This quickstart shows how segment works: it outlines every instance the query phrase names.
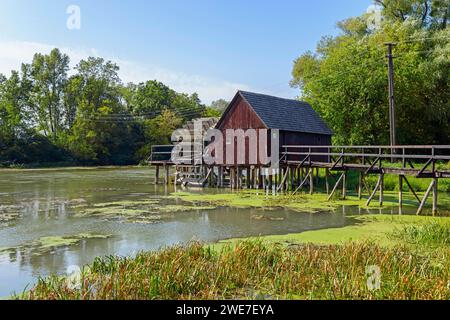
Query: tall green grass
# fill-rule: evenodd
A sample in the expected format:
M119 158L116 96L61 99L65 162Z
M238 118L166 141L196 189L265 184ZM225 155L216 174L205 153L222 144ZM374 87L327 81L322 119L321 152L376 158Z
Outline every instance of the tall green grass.
M431 246L450 246L450 224L448 223L431 222L431 223L422 224L418 225L407 225L402 228L397 230L393 232L392 236L400 239L408 243L420 245Z
M441 258L444 264L437 264L429 257L414 254L405 247L383 248L373 244L361 244L352 243L340 246L323 246L307 245L289 248L276 245L269 245L259 241L244 241L227 247L218 252L199 243L170 248L160 251L139 254L134 258L109 257L95 260L89 271L83 272L80 289L72 289L68 287L64 278L54 276L46 279L40 279L36 286L20 298L37 299L216 299L239 298L250 299L264 297L275 299L450 299L450 292L447 287L450 267L449 254L446 250ZM379 266L381 270L381 288L372 292L367 285L366 267L373 265Z

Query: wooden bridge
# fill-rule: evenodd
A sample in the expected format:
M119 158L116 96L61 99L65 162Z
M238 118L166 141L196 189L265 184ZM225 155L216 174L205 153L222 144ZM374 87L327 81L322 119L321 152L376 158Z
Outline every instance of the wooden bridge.
M398 176L399 207L402 214L403 200L403 186L406 185L408 189L414 196L418 204L417 214L421 213L428 199L432 194L432 211L434 215L437 211L438 205L438 189L439 179L445 179L450 178L450 145L368 146L323 146L285 145L281 147L278 169L270 169L264 166L252 165L208 165L193 162L189 165L176 165L171 160L172 146L154 146L149 161L150 165L156 166L156 177L155 182L159 184L159 175L160 167L164 168L165 174L164 183L170 183L170 168L174 166L175 172L173 182L193 186L228 187L235 189L245 188L268 189L278 192L287 192L295 194L306 188L312 194L319 183L319 169L325 170L325 176L323 188L331 199L338 189L342 189L342 196L345 200L347 193L347 176L349 171L359 172L358 193L360 200L366 190L368 194L367 205L371 203L377 194L379 203L383 206L384 196L384 178L386 174ZM421 199L408 180L409 176L420 179L431 179L430 185ZM366 181L366 177L371 175L379 176L373 191Z

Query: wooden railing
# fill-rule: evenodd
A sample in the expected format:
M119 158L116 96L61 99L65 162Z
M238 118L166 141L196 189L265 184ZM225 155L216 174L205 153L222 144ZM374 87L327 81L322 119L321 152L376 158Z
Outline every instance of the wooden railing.
M151 148L151 153L147 161L151 163L152 162L170 162L171 160L172 151L174 147L173 145L153 145Z
M332 164L331 169L361 165L366 168L366 172L392 167L390 164L401 162L403 169L417 170L417 174L421 175L427 172L436 172L436 163L450 161L450 145L418 145L376 146L303 146L284 145L282 148L282 154L284 157L284 163L297 163L309 165L313 163L325 163ZM421 163L420 168L415 168L415 163ZM442 170L446 172L450 170Z
M289 161L294 156L301 156L305 157L312 156L345 157L359 158L363 164L365 159L375 158L401 160L406 163L409 160L425 160L448 161L450 160L450 145L430 145L386 146L322 146L284 145L282 148L282 154L286 156L286 161Z

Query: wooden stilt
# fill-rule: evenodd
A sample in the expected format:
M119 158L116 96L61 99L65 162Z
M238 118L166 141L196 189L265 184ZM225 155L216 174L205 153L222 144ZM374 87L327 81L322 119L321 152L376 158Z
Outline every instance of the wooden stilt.
M290 190L293 191L295 187L295 169L294 167L290 167Z
M155 180L155 184L159 184L159 178L160 170L160 166L158 165L156 165Z
M169 173L170 167L169 165L165 165L164 168L165 176L164 174L164 179L165 185L169 185L170 181Z
M342 197L345 201L346 197L347 190L346 187L347 189L346 182L347 172L345 171L343 172L342 187Z
M218 187L222 188L224 185L224 168L221 166L219 166L218 169Z
M403 176L401 175L399 175L399 214L402 215L403 213L403 180Z
M236 183L237 181L236 189L242 189L242 169L241 167L237 167L237 176Z
M380 181L379 192L379 204L382 208L384 200L384 174L380 174L381 182Z
M431 192L435 184L435 183L434 179L429 186L424 196L418 209L416 214L419 215L420 215L422 211Z
M433 178L434 185L433 186L433 196L432 213L434 217L437 213L438 201L438 178Z
M339 177L339 178L336 182L335 187L334 185L333 189L328 197L327 201L329 201L332 197L337 189L342 179L344 178L345 172Z
M235 169L236 168L232 167L230 169L230 188L233 189L234 189L235 185Z
M179 178L179 167L177 166L175 166L175 173L174 182L174 186L178 185L177 184L177 182Z
M362 172L359 173L358 190L358 197L360 201L362 198L362 189L363 179Z
M314 192L314 171L312 167L310 170L310 194L311 196Z
M369 206L373 198L376 194L377 191L380 187L381 182L382 178L382 177L380 174L376 185L373 191L369 197L366 203L366 206Z
M269 182L268 180L268 188L271 189L272 189L273 183L273 174L270 172L269 172L270 174L268 178Z
M294 195L305 185L309 178L311 174L311 169L304 179L293 193L292 195Z
M409 190L412 192L419 204L420 206L421 200L418 196L416 192L414 190L406 177L407 176L403 176L403 178L407 185Z
M325 187L327 195L329 194L329 171L326 167L325 172Z

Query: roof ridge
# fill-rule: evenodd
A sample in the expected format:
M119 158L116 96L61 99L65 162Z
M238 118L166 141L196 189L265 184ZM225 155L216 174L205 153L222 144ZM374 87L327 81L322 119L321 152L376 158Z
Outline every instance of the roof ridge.
M268 94L255 92L243 90L237 90L241 93L247 93L257 95L274 98L277 99L291 101L308 104L307 102L301 100L290 98L288 98L280 97Z

